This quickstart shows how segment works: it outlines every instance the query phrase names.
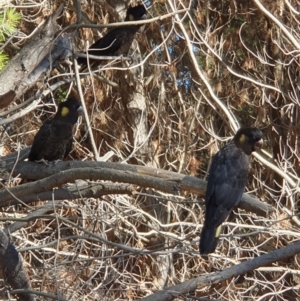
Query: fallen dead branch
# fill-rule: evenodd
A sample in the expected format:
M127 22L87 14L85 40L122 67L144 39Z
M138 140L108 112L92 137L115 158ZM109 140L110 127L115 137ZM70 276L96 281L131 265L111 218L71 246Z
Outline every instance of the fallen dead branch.
M170 301L177 297L182 296L186 294L190 294L196 290L212 284L219 283L228 279L239 276L252 271L258 268L263 266L267 266L277 261L282 260L295 255L300 252L300 242L297 242L290 245L260 256L256 258L249 260L233 266L224 270L209 274L197 277L171 287L167 288L163 291L159 291L151 295L141 299L138 301Z

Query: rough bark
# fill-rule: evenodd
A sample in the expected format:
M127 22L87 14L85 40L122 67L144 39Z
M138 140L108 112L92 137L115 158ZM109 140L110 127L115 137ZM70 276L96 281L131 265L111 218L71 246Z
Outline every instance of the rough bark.
M56 21L63 9L63 5L61 5L55 13L50 17L46 21L37 31L32 38L10 62L2 71L0 75L0 109L4 108L17 98L24 94L37 80L37 74L41 75L46 71L44 61L42 66L39 65L51 51L55 43L55 35L58 29ZM48 58L48 62L52 62L53 58ZM38 66L40 70L35 70ZM41 72L41 68L43 68L43 72ZM60 45L60 41L59 43L56 45Z
M55 165L50 165L46 166L42 164L31 162L20 161L15 165L17 153L2 158L6 163L6 167L7 171L12 172L13 177L20 174L23 178L34 180L38 180L52 176L53 181L52 185L61 185L57 180L57 173L70 170L70 173L65 180L74 180L78 179L79 174L76 170L86 169L92 171L98 168L100 173L96 177L100 175L102 170L103 175L102 179L114 181L121 181L141 186L149 187L166 192L177 193L178 188L182 192L194 193L202 197L205 195L206 185L206 181L200 179L169 171L143 166L105 162L91 162L69 161L59 162ZM273 210L272 206L262 202L246 194L244 194L238 207L255 213L259 215L266 216ZM14 193L20 190L18 195L24 197L30 195L34 191L27 190L28 186L23 185L19 187L11 188L9 192ZM10 193L6 191L0 191L1 207L6 206L12 198ZM41 182L31 183L37 186L34 193L40 193L46 191L39 186ZM21 151L18 156L20 159L25 158L29 151L29 148ZM107 178L105 172L110 170L111 178ZM91 179L91 173L87 172L85 179ZM126 176L126 172L131 175L131 180ZM125 173L123 179L121 173ZM49 185L50 189L55 186ZM171 187L176 188L173 191ZM145 181L142 183L142 178Z

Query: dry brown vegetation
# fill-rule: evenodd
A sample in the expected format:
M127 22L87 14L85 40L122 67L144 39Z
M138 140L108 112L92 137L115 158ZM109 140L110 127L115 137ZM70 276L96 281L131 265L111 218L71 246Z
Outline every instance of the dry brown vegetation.
M64 79L73 78L72 82L63 84L43 98L36 108L22 117L2 126L3 156L31 145L34 135L44 120L55 112L54 103L70 93L85 102L87 118L83 119L75 136L74 149L67 160L91 161L96 159L152 167L206 179L211 156L234 134L238 126L255 126L262 129L265 139L263 152L255 155L251 163L247 191L256 198L271 205L274 209L269 215L264 217L239 209L233 212L227 222L217 249L206 261L198 253L199 236L205 211L203 199L196 195L183 192L178 195L135 185L97 181L80 181L74 174L69 186L62 187L75 191L83 186L91 190L94 183L100 183L105 191L101 197L80 197L76 199L57 199L50 189L48 199L26 205L6 206L1 214L1 228L10 227L11 240L23 256L24 264L34 290L60 296L67 300L135 300L196 277L219 271L292 244L300 237L298 212L299 200L299 104L300 2L296 0L210 1L203 0L187 1L167 0L150 2L148 18L170 15L144 25L137 35L129 56L132 60L120 62L105 61L100 67L79 81L75 79L73 58L48 73L2 111L1 118L7 118L17 113L8 111ZM298 300L300 284L300 256L294 255L228 279L198 286L196 290L160 300ZM59 1L31 2L30 6L23 0L6 5L15 6L23 17L18 33L4 49L13 57L26 44L35 28L58 9ZM82 23L106 24L122 20L124 16L124 1L82 1ZM84 40L92 41L103 33L105 29L67 27L76 23L78 13L75 2L66 2L62 15L57 21L64 33L71 33L75 53L85 48ZM5 185L9 188L20 185L20 177L14 174ZM49 300L40 295L39 300ZM100 75L110 82L99 79ZM184 9L178 14L171 14Z

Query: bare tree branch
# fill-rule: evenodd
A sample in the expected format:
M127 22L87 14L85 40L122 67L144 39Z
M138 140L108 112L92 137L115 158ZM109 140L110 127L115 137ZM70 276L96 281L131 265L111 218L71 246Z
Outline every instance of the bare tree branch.
M54 295L52 294L39 291L27 289L16 289L9 292L12 294L24 295L28 294L40 296L51 299L59 301L67 301L67 299L63 298L64 297L58 295Z
M109 183L103 182L105 183L92 183L84 185L72 185L72 187L65 189L62 188L53 190L36 192L36 193L28 195L24 192L24 195L22 195L22 203L26 204L34 202L51 200L53 198L56 200L77 199L82 198L98 198L105 195L112 194L126 194L131 195L136 189L135 185L123 184L117 184ZM5 202L0 207L4 207L4 204L11 205L16 205L20 203L18 199L12 199ZM35 182L35 186L38 186L39 182Z
M204 197L206 188L206 181L196 178L164 170L141 166L106 162L88 162L70 161L58 162L55 166L51 165L47 166L31 162L19 161L13 171L13 175L21 175L24 179L34 180L47 178L37 182L24 185L10 189L10 193L8 192L0 191L0 207L6 206L11 202L11 193L16 197L24 197L34 193L40 193L66 182L81 179L108 180L128 183L145 187L149 187L169 193L177 193L178 189L199 195L200 197ZM267 215L272 211L272 207L246 194L244 194L239 207L261 215ZM6 161L6 169L10 172L12 167L14 156L11 155L2 159ZM26 149L20 154L23 159L30 149ZM97 168L97 174L92 174ZM68 171L66 174L62 171Z
M285 259L295 255L300 252L300 242L296 242L286 247L271 252L233 266L229 268L214 273L208 274L194 278L171 287L167 288L163 291L159 291L153 294L138 300L141 301L170 301L177 297L193 292L197 289L203 288L214 283L219 283L228 279L242 275L252 271L262 266L267 266L277 261Z

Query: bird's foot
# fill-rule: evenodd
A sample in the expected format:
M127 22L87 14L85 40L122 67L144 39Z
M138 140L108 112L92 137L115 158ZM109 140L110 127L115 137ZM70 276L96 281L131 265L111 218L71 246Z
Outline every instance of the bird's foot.
M49 164L48 160L42 159L38 160L35 160L36 163L42 163L48 166Z
M63 161L60 159L56 159L58 160L51 161L51 165L52 163L54 167L57 163Z

